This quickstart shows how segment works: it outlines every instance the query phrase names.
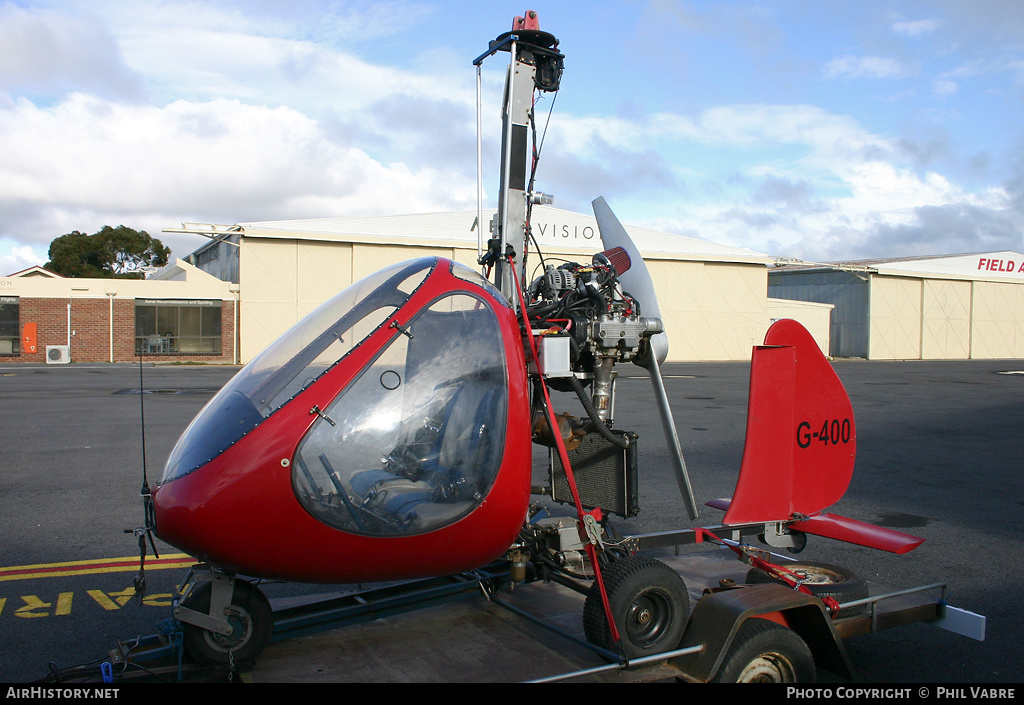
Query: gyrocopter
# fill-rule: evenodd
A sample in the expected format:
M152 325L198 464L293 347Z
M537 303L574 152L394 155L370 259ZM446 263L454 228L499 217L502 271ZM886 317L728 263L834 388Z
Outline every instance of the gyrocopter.
M201 561L184 584L174 614L184 628L186 649L199 660L251 659L266 646L272 625L268 600L245 576L314 583L350 583L400 580L456 573L506 559L512 580L563 570L590 579L584 617L589 639L633 658L678 647L690 615L686 589L676 572L631 550L654 543L613 541L608 516L632 517L636 512L639 438L613 417L617 364L634 363L648 371L685 510L693 520L698 514L660 371L669 349L652 281L640 253L603 198L592 203L604 249L589 262L550 264L528 281L531 207L544 197L533 190L537 153L531 137L535 93L558 91L564 60L554 36L540 30L535 13L527 12L474 63L504 51L511 55L504 99L499 207L477 270L438 256L413 259L372 274L323 304L248 363L200 412L179 440L147 502L147 530ZM815 341L799 324L785 319L772 325L752 356L746 446L733 498L709 503L726 511L721 525L678 532L675 542L711 540L715 533L760 535L769 546L799 549L810 533L903 554L923 539L823 512L843 496L853 471L857 431L849 398ZM575 508L575 517L533 521L532 452L535 442L552 449L551 483L543 492ZM583 418L556 412L555 393L582 404Z

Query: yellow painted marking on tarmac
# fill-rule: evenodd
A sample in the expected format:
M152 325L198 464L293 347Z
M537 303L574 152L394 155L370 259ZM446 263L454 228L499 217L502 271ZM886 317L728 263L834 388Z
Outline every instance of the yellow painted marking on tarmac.
M87 593L102 607L106 610L116 610L128 603L135 594L135 588L131 587L119 592L105 593L99 590L88 590Z
M26 604L15 611L15 616L29 619L49 616L49 610L54 603L44 602L38 597L34 595L28 595L21 598ZM63 592L59 594L55 610L53 615L58 616L70 614L73 596L73 592ZM42 612L39 610L48 610Z
M167 607L171 606L174 595L171 593L162 593L158 594L146 595L143 599L143 604L148 606L163 607Z
M23 605L14 610L13 616L24 619L33 619L54 616L65 616L71 614L74 592L60 592L55 602L48 602L36 595L24 595L19 598ZM115 611L124 607L136 596L135 587L129 587L123 590L114 592L105 592L101 590L87 590L86 593L104 610ZM174 595L170 593L145 595L142 600L143 604L152 607L167 607L171 605ZM0 612L1 614L9 598L0 598Z
M73 594L72 592L61 592L58 597L57 606L55 610L55 615L57 616L70 614L72 602Z
M139 568L139 557L129 557L85 560L43 564L33 564L0 568L0 582L18 580L122 572L137 572ZM151 558L146 561L146 570L174 569L188 568L197 562L194 558L185 554L171 554L161 556L160 559Z
M113 601L103 592L99 590L88 590L87 594L91 597L104 609L110 611L119 609L119 606Z
M48 612L39 613L39 610L49 609L53 603L45 603L38 597L34 595L22 596L21 598L26 604L15 611L15 616L28 619L48 616Z

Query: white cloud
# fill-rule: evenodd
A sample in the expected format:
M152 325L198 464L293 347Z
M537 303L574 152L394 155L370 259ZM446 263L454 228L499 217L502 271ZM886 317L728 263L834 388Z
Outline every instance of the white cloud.
M272 0L181 0L171 3L154 0L137 0L127 4L120 0L65 0L66 4L77 5L85 10L95 10L108 17L119 33L130 33L132 28L151 26L166 28L170 34L200 26L219 33L233 33L282 38L304 38L330 44L378 41L386 37L400 34L430 18L437 10L428 3L393 0L376 0L372 3L348 0L306 0L301 3Z
M0 79L0 91L12 92L20 89L40 93L60 93L67 90L88 90L103 95L137 100L141 95L142 79L125 64L117 41L99 19L90 15L75 15L57 10L29 10L7 4L0 7Z
M902 62L896 59L876 56L863 56L845 55L827 62L823 69L823 74L826 79L847 78L855 79L890 78L904 78L913 74L913 70Z
M69 230L52 231L61 222L71 229L94 230L105 224L138 226L135 219L163 214L157 229L185 220L228 222L382 212L418 212L470 207L474 202L475 180L469 169L457 171L432 163L382 162L326 132L322 124L288 107L270 108L229 100L202 102L176 101L164 107L122 104L76 93L55 107L41 108L23 99L0 115L0 218L5 235L42 244Z
M930 33L937 29L942 25L942 21L935 19L920 20L905 22L897 22L893 24L891 28L894 33L908 36L915 37Z
M184 220L227 222L367 213L438 211L475 205L472 72L434 52L429 67L406 69L363 60L353 50L421 22L436 10L414 3L310 2L297 14L293 3L120 3L67 0L60 10L0 6L0 39L7 40L0 61L0 235L44 246L54 237L76 229L92 232L107 224L125 224L155 233ZM197 242L175 247L180 257ZM50 43L63 48L61 52L43 52ZM137 100L144 90L151 104ZM18 92L19 81L33 90Z
M0 254L0 276L12 274L36 265L41 265L45 263L46 257L41 255L32 248L27 246L16 246L11 246L8 254Z
M460 65L458 75L453 75L453 66L434 64L422 73L364 59L365 48L388 35L405 31L429 17L433 9L416 4L395 2L377 3L315 2L301 5L239 2L145 3L131 11L114 13L120 43L128 64L144 71L151 94L159 101L181 98L199 101L227 97L268 105L287 105L312 115L328 110L358 110L398 91L418 95L436 95L439 84L449 86L449 96L464 94L466 102L472 104L472 74Z
M0 38L18 50L0 55L0 233L41 248L58 234L122 223L152 232L182 221L230 222L345 214L432 211L474 205L473 74L468 62L486 43L463 55L462 35L476 22L441 6L409 2L365 3L334 0L184 1L60 0L55 9L0 4ZM568 81L545 144L538 188L556 194L558 206L584 211L596 194L622 203L631 222L657 222L678 232L782 254L864 239L857 232L906 232L929 210L930 224L958 208L964 220L998 207L995 195L977 196L936 165L958 161L956 134L937 142L944 159L922 159L926 145L898 133L955 91L1000 90L997 78L1023 81L1019 55L1010 50L968 53L959 48L963 23L934 10L935 19L872 19L871 31L883 42L857 45L850 25L866 13L854 10L820 23L820 41L784 47L785 12L763 14L745 30L769 39L759 51L717 53L722 25L740 10L737 5L673 20L693 41L658 72L637 71L636 56L618 56L616 43L630 35L629 21L570 24L564 37ZM497 59L485 69L485 195L494 198L503 72ZM906 79L920 75L932 83L898 85L902 102L882 106L875 83L850 79ZM38 52L17 37L18 26L58 40L78 33L91 42L57 41L57 52ZM971 123L965 99L943 103L964 127ZM751 67L750 56L765 57L772 46L771 68L786 75L782 82L764 66ZM999 146L979 141L974 153L1001 154ZM579 80L603 83L597 92L573 89ZM945 46L921 52L941 28ZM699 64L707 80L681 84ZM990 174L1006 168L993 157ZM195 244L173 245L182 256ZM764 86L733 79L763 78ZM443 13L447 22L426 22ZM884 56L895 45L904 53Z
M561 128L570 138L560 142L562 149L571 149L578 160L589 158L603 165L605 173L614 173L616 164L610 161L626 151L637 156L650 152L692 180L702 179L700 187L693 185L683 197L672 199L675 216L662 213L646 217L637 211L628 214L630 222L772 254L795 256L818 261L849 256L853 251L867 257L889 247L890 254L899 254L899 239L875 237L881 231L914 233L914 247L928 248L927 234L917 234L927 212L929 225L936 223L938 211L960 212L983 219L1012 208L1011 199L1002 188L972 193L936 171L919 172L902 141L872 133L850 117L806 105L732 105L713 108L689 117L665 112L649 118L569 119ZM606 140L616 146L602 163L595 155L594 146ZM694 152L700 150L716 155L708 161L694 164ZM869 242L876 252L864 251Z

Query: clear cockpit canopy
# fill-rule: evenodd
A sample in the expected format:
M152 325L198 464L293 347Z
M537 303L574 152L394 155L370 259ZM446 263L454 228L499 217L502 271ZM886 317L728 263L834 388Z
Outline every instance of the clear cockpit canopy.
M395 536L426 532L449 525L480 506L495 481L502 460L508 414L508 379L502 329L492 304L508 304L482 276L467 267L435 258L423 258L391 266L349 287L311 313L246 365L204 408L181 437L167 462L161 482L166 483L204 466L308 388L402 310L405 323L342 390L315 417L299 443L291 465L291 484L297 500L313 518L340 530L371 536ZM416 310L403 310L441 261L455 278L428 290Z
M168 458L161 481L165 483L202 467L256 427L312 383L363 341L403 305L437 265L436 257L408 261L388 267L354 284L320 306L265 349L228 382L203 409L186 430Z
M484 299L470 292L457 290L442 294L417 313L366 369L324 410L300 445L293 461L293 489L302 506L318 520L346 532L375 536L407 535L436 530L459 520L481 504L491 488L501 464L507 420L507 378L502 337L496 313Z

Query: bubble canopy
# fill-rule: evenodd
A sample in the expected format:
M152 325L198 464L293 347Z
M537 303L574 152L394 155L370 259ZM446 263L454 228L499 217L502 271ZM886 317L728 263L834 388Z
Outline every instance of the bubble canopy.
M508 304L491 284L470 268L437 258L424 258L393 265L351 286L308 315L250 362L210 401L184 433L168 459L160 485L168 484L205 466L285 407L390 321L394 329L399 310L407 321L338 394L316 414L297 446L292 463L292 490L305 510L321 523L350 533L384 536L424 532L446 525L474 510L487 494L500 467L508 414L507 365L499 321L492 306ZM445 266L455 278L468 283L419 297L414 311L402 310L438 266Z
M430 258L398 264L380 271L354 284L320 306L265 349L226 384L196 417L179 440L166 463L161 483L166 483L191 472L204 465L260 424L364 339L388 314L404 304L415 289L429 274L437 260Z
M432 531L455 521L477 508L490 491L501 462L507 418L507 384L501 334L494 312L482 299L465 291L452 291L422 308L360 374L324 409L298 447L293 463L293 491L304 508L318 520L349 533L390 536Z

